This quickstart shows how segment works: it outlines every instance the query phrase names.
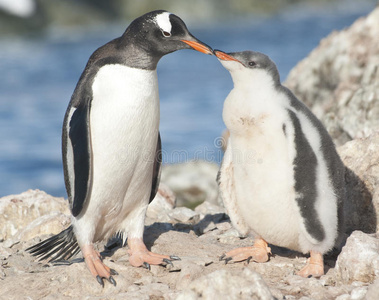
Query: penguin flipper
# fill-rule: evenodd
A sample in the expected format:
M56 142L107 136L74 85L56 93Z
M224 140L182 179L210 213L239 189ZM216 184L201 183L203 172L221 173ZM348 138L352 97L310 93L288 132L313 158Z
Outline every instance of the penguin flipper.
M63 155L65 179L66 187L70 203L71 211L74 217L80 214L86 202L89 198L92 185L92 150L90 132L90 101L82 101L77 108L71 107L71 112L66 116L67 120L65 121L66 127L66 134L63 134L64 155Z
M160 181L161 173L162 152L161 149L161 140L160 133L158 133L158 138L155 156L154 161L153 171L152 178L152 184L151 193L149 201L150 204L155 197L156 193L157 193Z

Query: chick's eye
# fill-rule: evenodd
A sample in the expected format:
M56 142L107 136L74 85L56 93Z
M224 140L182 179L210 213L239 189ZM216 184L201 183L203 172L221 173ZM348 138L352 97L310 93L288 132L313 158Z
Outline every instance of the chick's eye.
M170 37L171 35L171 33L166 31L164 31L162 32L165 37Z
M247 64L250 66L254 66L257 64L253 61L251 61Z

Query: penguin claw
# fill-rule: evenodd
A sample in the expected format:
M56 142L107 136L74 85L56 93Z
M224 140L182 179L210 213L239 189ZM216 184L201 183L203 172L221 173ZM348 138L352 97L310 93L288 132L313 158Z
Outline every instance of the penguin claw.
M170 258L170 260L179 260L180 261L181 260L180 257L179 257L175 255L171 255Z
M219 261L224 261L225 265L226 264L234 258L230 257L227 257L226 254L222 254L219 259Z
M104 288L104 283L102 279L98 274L96 277L97 282Z
M149 270L151 270L150 264L146 262L145 261L142 265L143 267Z
M224 259L225 264L226 264L233 259L231 258L233 257L228 257Z
M118 272L113 269L110 269L110 274L113 275L119 275Z
M171 261L171 260L165 258L161 260L166 263L168 265L174 266L172 262Z
M116 282L111 275L108 279L109 282L115 286L116 286Z

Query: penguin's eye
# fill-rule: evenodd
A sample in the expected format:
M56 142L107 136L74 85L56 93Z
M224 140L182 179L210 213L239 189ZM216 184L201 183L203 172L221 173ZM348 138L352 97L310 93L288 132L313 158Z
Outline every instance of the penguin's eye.
M252 61L251 61L247 64L252 67L256 65L256 62Z
M166 31L162 31L163 36L166 37L170 37L171 35L171 33Z

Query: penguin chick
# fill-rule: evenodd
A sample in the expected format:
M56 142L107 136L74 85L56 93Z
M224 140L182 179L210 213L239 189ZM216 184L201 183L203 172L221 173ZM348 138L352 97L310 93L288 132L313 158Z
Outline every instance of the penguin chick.
M87 266L99 283L103 286L103 278L108 279L111 283L116 284L112 276L117 274L103 263L99 254L94 249L93 243L109 238L116 233L121 232L127 241L129 248L129 260L132 266L145 266L171 263L177 257L157 254L148 251L143 241L144 223L147 206L155 196L160 181L161 151L161 143L159 131L159 100L157 74L156 70L158 62L162 56L180 49L194 49L207 54L213 54L212 49L191 35L183 21L177 16L162 10L147 13L133 21L122 36L113 40L96 50L91 56L80 78L67 109L64 120L62 137L63 161L66 188L72 214L72 225L61 233L28 249L33 254L52 261L67 259L81 250Z
M261 53L249 51L230 53L214 50L216 55L224 67L230 72L234 87L225 100L223 110L223 120L230 133L227 147L218 176L218 182L222 198L233 224L243 235L251 234L256 238L253 246L233 250L223 255L220 259L234 262L252 259L257 262L266 262L269 258L270 250L268 243L304 253L311 253L307 265L297 273L304 277L319 277L324 274L323 255L339 243L343 227L343 204L345 199L344 166L337 153L331 138L321 123L302 102L297 99L290 90L281 85L277 67L269 57Z

